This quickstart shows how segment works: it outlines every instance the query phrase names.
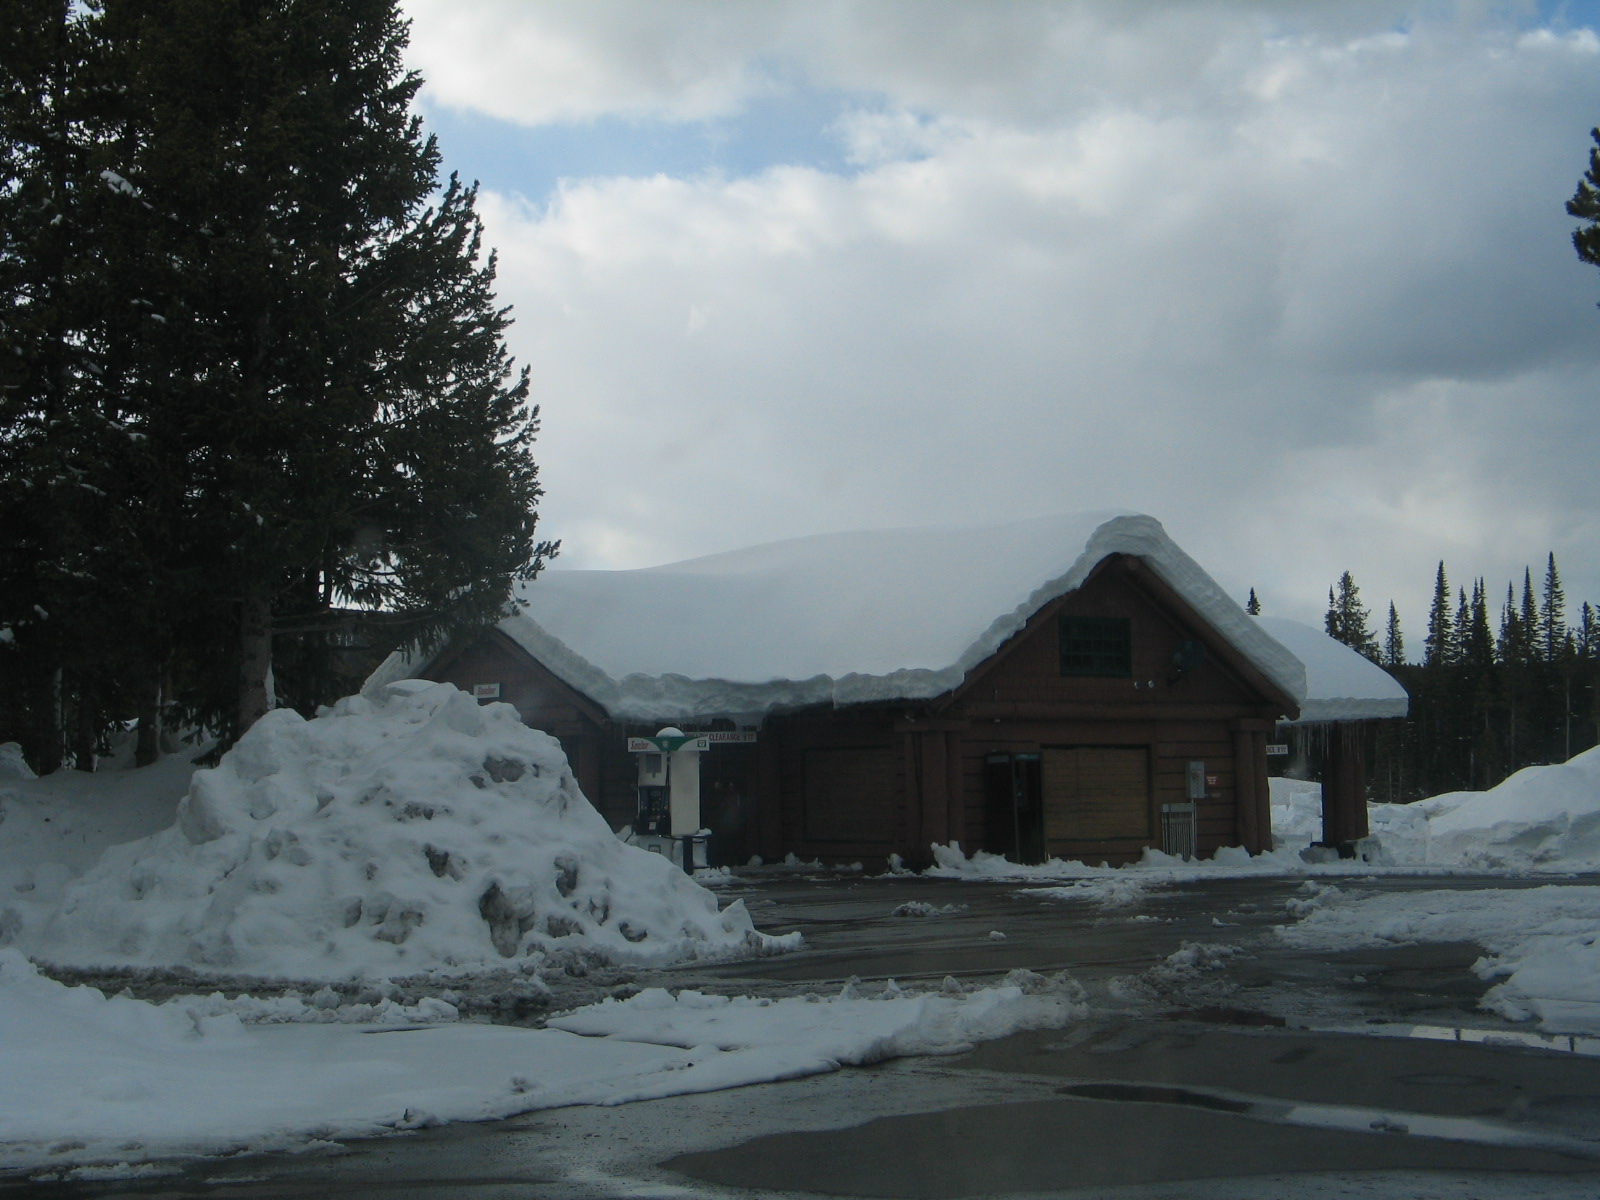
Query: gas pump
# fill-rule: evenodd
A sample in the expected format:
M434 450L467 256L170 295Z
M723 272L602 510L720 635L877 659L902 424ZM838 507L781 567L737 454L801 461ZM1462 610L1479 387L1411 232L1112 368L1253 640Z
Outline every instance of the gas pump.
M699 754L710 747L706 735L689 735L669 726L652 738L629 738L629 750L638 754L638 811L632 843L669 857L687 871L706 866L708 832L701 827Z
M638 813L634 827L636 835L648 835L658 837L671 837L671 824L668 755L657 752L641 754L639 758L638 783Z

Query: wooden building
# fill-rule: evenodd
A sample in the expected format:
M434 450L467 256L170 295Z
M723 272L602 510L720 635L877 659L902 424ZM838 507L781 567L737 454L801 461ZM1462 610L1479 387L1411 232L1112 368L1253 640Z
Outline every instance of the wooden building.
M1410 700L1403 686L1382 668L1316 628L1282 618L1261 617L1262 628L1301 660L1306 669L1306 692L1298 718L1283 722L1274 737L1288 739L1299 752L1301 770L1312 765L1306 748L1315 746L1315 770L1305 772L1321 781L1323 801L1323 835L1319 844L1349 857L1358 852L1358 844L1369 835L1367 808L1367 754L1378 724L1406 717Z
M521 590L519 611L496 628L423 659L393 658L368 686L411 675L439 680L516 706L525 721L560 738L585 793L617 829L635 821L639 761L626 742L668 726L725 734L701 759L702 812L716 862L796 855L833 862L928 861L936 842L1037 862L1051 856L1123 863L1152 847L1207 855L1221 846L1270 847L1266 744L1277 720L1296 717L1305 694L1304 666L1237 606L1148 516L1048 518L985 529L824 535L640 571L548 571Z

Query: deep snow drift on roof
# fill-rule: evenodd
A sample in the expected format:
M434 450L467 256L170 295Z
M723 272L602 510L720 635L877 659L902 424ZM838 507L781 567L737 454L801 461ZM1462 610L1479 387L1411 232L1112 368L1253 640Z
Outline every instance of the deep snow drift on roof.
M824 704L935 697L957 686L971 668L990 656L1044 604L1081 585L1098 562L1117 552L1137 556L1286 694L1298 701L1305 687L1301 663L1268 635L1147 515L1090 513L963 529L946 527L817 535L632 572L548 570L519 589L519 610L499 627L554 673L621 719L691 718ZM372 686L413 673L426 663L396 656L373 676Z
M37 959L62 965L188 967L209 972L309 980L398 975L502 965L509 959L568 953L646 964L756 952L783 945L754 931L741 902L719 912L714 896L657 855L623 844L578 790L558 742L523 725L510 705L482 706L453 687L412 681L391 686L375 698L350 697L310 722L287 709L269 713L211 770L197 771L173 826L147 839L116 846L66 891L58 914L23 947Z
M1382 668L1315 627L1287 619L1263 616L1256 618L1266 632L1303 662L1306 672L1306 690L1298 723L1307 723L1405 717L1410 701L1405 688Z

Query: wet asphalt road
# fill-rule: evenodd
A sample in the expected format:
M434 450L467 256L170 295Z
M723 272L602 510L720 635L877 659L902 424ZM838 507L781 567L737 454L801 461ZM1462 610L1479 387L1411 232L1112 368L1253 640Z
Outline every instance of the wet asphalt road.
M1299 880L1205 881L1150 893L1126 909L1050 898L1021 887L906 878L817 880L779 874L723 890L744 899L761 929L804 932L809 949L783 958L640 975L638 984L775 994L839 988L848 979L989 982L1014 968L1070 972L1090 991L1092 1018L1067 1030L1015 1035L954 1057L903 1060L801 1081L601 1109L572 1108L329 1148L327 1154L206 1160L159 1179L51 1184L0 1179L0 1200L94 1197L600 1198L619 1197L950 1196L1571 1197L1600 1195L1600 1059L1554 1049L1387 1036L1418 1025L1521 1034L1475 1007L1486 985L1470 973L1477 946L1392 947L1324 957L1286 951L1272 934ZM1530 886L1560 881L1383 878L1338 882L1343 890ZM1195 942L1215 949L1215 969L1175 974L1158 969L1170 953ZM908 901L942 910L924 917L890 915Z

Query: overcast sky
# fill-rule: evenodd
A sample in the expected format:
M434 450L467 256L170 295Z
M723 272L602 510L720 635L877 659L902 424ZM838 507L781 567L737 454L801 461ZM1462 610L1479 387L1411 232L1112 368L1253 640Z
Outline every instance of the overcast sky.
M1378 621L1395 599L1413 656L1419 654L1434 565L1442 557L1455 585L1486 575L1492 593L1554 549L1572 602L1600 600L1600 272L1574 258L1566 212L1600 117L1600 12L1594 4L1368 3L1037 3L1026 0L603 0L409 0L413 62L428 79L420 104L451 168L482 182L481 208L516 322L509 338L542 404L543 532L563 540L562 567L637 567L788 536L843 529L950 523L953 573L979 568L981 548L954 527L1087 508L1147 511L1240 599L1254 585L1269 612L1318 621L1338 572L1351 569Z

